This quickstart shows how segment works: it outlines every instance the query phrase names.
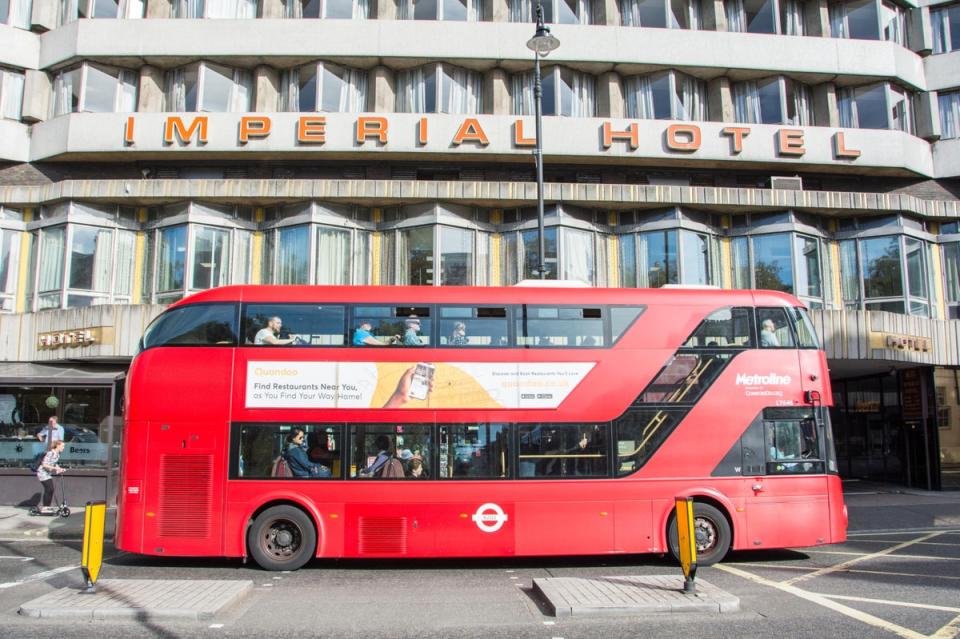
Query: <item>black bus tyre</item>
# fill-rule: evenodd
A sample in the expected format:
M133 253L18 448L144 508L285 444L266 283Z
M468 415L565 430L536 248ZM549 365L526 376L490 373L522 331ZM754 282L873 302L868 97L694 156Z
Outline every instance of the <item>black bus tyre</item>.
M720 562L730 549L732 536L729 522L722 512L713 506L704 503L694 502L694 525L697 542L697 566L708 566ZM671 555L679 561L679 548L676 516L674 511L668 526L668 544Z
M317 540L317 534L313 522L304 512L293 506L281 505L268 508L257 516L248 530L247 541L251 556L261 568L272 571L295 570L306 564L313 556Z

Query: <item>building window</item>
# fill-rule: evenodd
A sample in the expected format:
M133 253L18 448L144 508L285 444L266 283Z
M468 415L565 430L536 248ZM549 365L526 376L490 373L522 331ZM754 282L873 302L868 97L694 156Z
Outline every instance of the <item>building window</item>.
M683 229L667 229L620 236L621 264L621 285L626 287L657 288L670 284L709 285L714 283L713 252L713 239L710 235Z
M549 226L544 229L545 256L544 261L545 279L560 279L584 282L591 285L603 285L605 280L599 264L605 264L605 256L602 250L603 242L599 242L595 231L565 227ZM513 284L520 280L541 279L538 271L539 237L537 229L531 229L504 234L504 271L507 284Z
M946 139L960 137L960 91L953 91L953 92L938 94L938 100L941 129L941 138Z
M242 217L243 210L230 205L189 202L164 207L161 218L177 223L159 227L154 234L154 248L155 297L157 302L169 303L191 292L232 284L244 284L250 282L252 231L238 226L230 227L223 223ZM193 222L200 219L209 220L214 224Z
M960 319L960 242L950 242L942 245L943 268L945 283L946 284L945 291L946 301L950 308L949 319Z
M396 110L403 113L432 113L474 114L482 112L482 74L444 63L436 63L397 73Z
M860 308L926 316L930 316L929 293L928 249L927 242L903 234L841 241L840 245L843 273L843 295L845 305L849 308Z
M486 271L487 248L477 245L489 242L488 235L471 229L437 225L407 228L399 230L397 253L400 257L401 263L398 273L397 283L403 285L427 285L457 286L484 285L485 277L478 277L478 272ZM439 266L435 257L439 255Z
M735 288L749 288L777 290L796 295L812 308L822 307L824 301L822 244L820 239L796 233L775 233L734 238L732 244L732 280Z
M369 232L356 226L354 220L363 217L361 213L350 208L309 202L289 205L276 210L275 217L286 225L267 230L264 263L266 282L276 284L356 285L369 283L370 255Z
M621 25L626 26L657 28L692 29L696 30L701 28L701 6L699 1L695 0L620 0Z
M546 116L555 115L574 117L596 117L596 78L591 75L559 66L553 66L544 70L542 77L542 114ZM516 74L512 78L512 89L514 104L514 113L518 115L535 115L534 94L534 75L532 71Z
M0 312L14 312L16 304L16 298L19 269L19 259L21 240L21 232L16 230L0 228Z
M9 26L27 30L30 30L32 19L32 0L0 0L0 24L5 24Z
M829 15L832 37L839 38L875 40L885 40L902 44L906 42L905 33L906 10L898 5L884 0L854 0L850 2L838 2L830 4Z
M813 124L811 105L811 92L809 87L784 76L778 76L773 78L733 83L733 92L736 121L744 123L783 124L798 126L808 126Z
M57 74L53 84L52 118L73 112L136 112L137 78L133 71L102 66L98 64L85 63L74 68L62 71Z
M23 97L25 75L21 72L0 68L0 118L16 120L20 120Z
M61 0L60 11L60 24L65 24L81 19L114 19L121 18L136 19L144 17L145 0Z
M113 303L129 303L133 282L135 233L129 230L91 226L71 223L64 225L40 229L37 309L76 307Z
M485 5L483 0L400 0L399 7L399 20L436 20L459 21L481 21L484 15Z
M933 53L938 54L960 49L960 3L951 6L930 11L933 40Z
M593 17L593 0L544 0L542 4L543 8L543 18L545 23L566 24L591 24L596 22ZM528 23L536 21L536 0L509 0L510 22L517 22Z
M366 19L370 17L371 9L369 0L285 0L284 5L285 17L297 19Z
M247 112L252 111L253 77L249 71L206 62L202 62L168 71L166 77L166 110L177 112Z
M203 18L220 19L248 19L257 18L258 0L175 0L174 5L174 18L197 19Z
M627 117L641 119L659 119L689 121L705 121L707 117L707 97L706 82L676 71L670 71L642 76L628 77L625 84Z
M361 112L367 109L367 71L360 70L324 62L305 65L284 72L280 83L284 88L281 97L283 111L316 112Z
M881 83L863 87L839 89L838 96L841 126L847 128L858 128L900 130L909 133L914 131L913 115L911 106L912 94L899 87L886 83Z

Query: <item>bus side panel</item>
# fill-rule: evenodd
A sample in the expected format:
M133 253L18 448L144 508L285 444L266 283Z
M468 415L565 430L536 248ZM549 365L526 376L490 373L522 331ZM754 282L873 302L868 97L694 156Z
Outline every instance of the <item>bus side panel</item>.
M809 476L786 475L745 478L753 497L746 498L746 507L748 527L746 548L780 548L814 546L831 542L830 532L825 524L825 519L831 509L827 495L827 477L822 475Z
M117 517L114 540L117 549L129 552L143 553L143 523L144 511L143 506L145 457L146 449L146 423L138 421L125 421L122 441L121 460L119 475L119 487L117 495Z
M614 501L559 501L534 501L516 504L517 519L516 540L517 555L555 555L608 553L614 551ZM556 497L563 486L557 486Z
M624 500L616 502L614 506L615 512L614 546L617 552L632 553L638 553L659 552L658 536L653 535L652 520L652 502L648 500Z
M154 489L144 496L145 514L143 522L145 553L150 554L163 554L183 556L222 555L224 531L223 520L223 495L225 483L221 480L226 474L223 438L228 429L226 421L179 422L153 421L148 424L148 443L154 463L146 469L146 483Z
M847 537L848 521L848 512L843 497L842 483L839 475L830 475L827 477L828 487L828 493L830 504L831 543L840 543L846 541Z

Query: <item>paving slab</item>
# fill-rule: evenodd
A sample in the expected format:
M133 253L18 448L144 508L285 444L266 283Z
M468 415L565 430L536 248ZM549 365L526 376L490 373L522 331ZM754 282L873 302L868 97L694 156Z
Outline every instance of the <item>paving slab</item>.
M23 604L18 611L20 615L41 618L111 619L204 620L211 618L246 595L254 587L251 580L182 580L110 579L97 581L95 594L86 594L75 588L62 588Z
M533 579L534 591L541 595L554 615L558 617L596 615L633 615L637 614L694 612L701 613L723 613L740 611L739 598L701 579L696 579L696 594L683 593L683 575L665 575L661 576L626 576L583 578L571 577Z

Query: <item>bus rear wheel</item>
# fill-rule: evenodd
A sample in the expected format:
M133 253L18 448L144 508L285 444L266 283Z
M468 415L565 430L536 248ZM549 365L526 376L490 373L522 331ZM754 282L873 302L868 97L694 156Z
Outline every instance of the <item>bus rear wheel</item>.
M697 566L708 566L720 562L730 549L732 536L729 522L723 513L715 507L705 503L694 502L694 531L697 547ZM675 559L679 560L679 547L676 517L675 513L671 518L668 528L668 541L670 553Z
M298 569L307 563L313 556L317 540L317 533L312 521L304 512L295 507L287 505L272 506L259 514L254 520L248 531L247 539L250 552L255 562L265 570L277 571Z

